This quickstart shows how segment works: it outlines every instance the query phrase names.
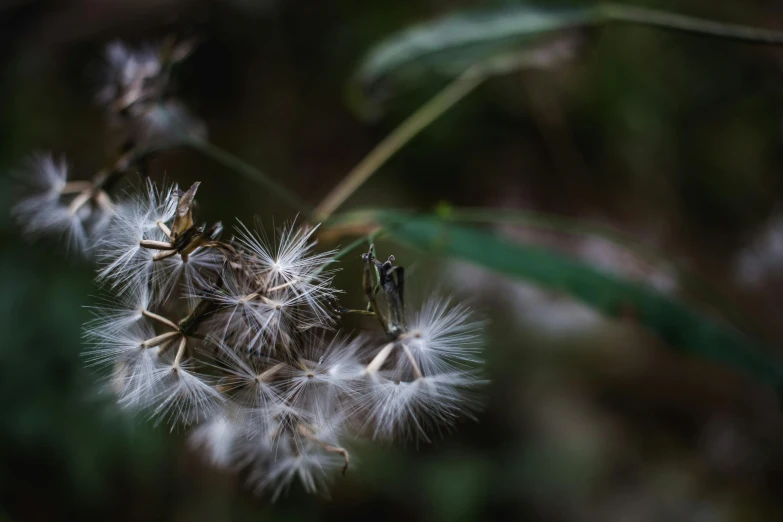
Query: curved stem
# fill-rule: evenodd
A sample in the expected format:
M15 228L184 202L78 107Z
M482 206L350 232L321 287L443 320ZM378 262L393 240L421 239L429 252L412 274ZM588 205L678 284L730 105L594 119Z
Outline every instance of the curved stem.
M291 286L299 282L300 282L300 280L296 278L292 280L285 283L280 284L271 288L267 289L266 292L274 292Z
M395 342L390 342L384 346L367 366L365 369L366 374L371 375L379 371L395 346Z
M175 369L179 368L180 363L185 353L185 349L187 345L187 337L183 335L178 348L173 365L174 370Z
M179 330L174 332L168 332L155 337L151 339L147 340L142 343L145 348L153 348L159 346L161 346L174 337L180 335Z
M602 22L617 22L635 24L689 33L696 35L715 37L749 43L773 45L783 45L783 32L761 28L713 21L684 15L623 4L609 3L598 6L598 19Z
M166 226L164 222L158 221L156 224L159 229L164 233L169 240L171 240L172 236L171 231L168 226Z
M150 240L141 240L139 243L140 247L148 249L166 251L176 251L176 248L170 243L160 241Z
M208 142L192 139L187 139L182 144L197 151L230 169L267 188L288 205L308 217L312 214L311 208L297 196L258 169L227 151Z
M414 375L418 379L423 378L423 374L412 352L406 343L401 343L402 347L405 354L408 360L411 365Z
M93 187L93 183L89 181L78 181L72 181L66 182L62 189L59 191L61 195L66 195L73 194L90 191Z
M474 74L473 70L468 70L449 84L399 125L352 169L315 209L313 214L317 221L324 221L391 157L420 132L483 82L486 76Z
M373 149L337 184L314 210L293 193L256 168L221 148L207 142L191 138L185 139L182 143L267 188L287 204L307 217L311 217L318 221L325 220L383 165L408 142L483 82L488 77L471 68L458 77L407 118ZM684 15L634 6L606 2L594 8L581 24L587 26L608 23L627 23L757 44L783 45L783 32L748 26L718 22Z
M171 328L176 331L180 330L177 325L168 319L145 309L141 312L143 316L156 321L162 324Z
M91 197L89 192L82 192L77 195L72 201L69 206L69 213L74 216L82 207L90 201Z
M259 381L267 382L272 377L285 368L285 363L278 363L273 366L267 369L258 375L256 376Z
M297 430L300 434L326 451L330 453L336 453L342 456L344 460L342 471L344 477L349 466L350 460L350 455L347 450L341 447L329 444L317 438L317 436L308 428L301 424L298 424Z

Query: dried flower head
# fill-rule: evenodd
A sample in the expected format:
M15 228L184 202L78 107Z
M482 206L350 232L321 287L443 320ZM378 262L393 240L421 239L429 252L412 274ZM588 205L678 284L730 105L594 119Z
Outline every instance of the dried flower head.
M120 405L149 412L157 421L176 426L196 426L190 444L205 450L210 461L227 468L246 469L254 488L278 496L297 479L308 492L323 492L334 470L346 470L351 458L344 441L365 433L373 438L430 440L432 435L452 427L460 417L471 417L478 406L474 389L484 382L479 374L482 322L474 320L468 308L449 299L432 297L418 310L406 310L404 269L394 264L394 257L380 263L372 249L364 256L364 286L369 308L361 313L375 316L386 335L381 343L369 336L334 333L342 314L352 312L337 305L332 252L315 253L314 228L285 225L274 239L239 223L236 241L221 241L218 227L197 226L194 216L198 182L184 192L175 187L159 189L149 180L141 192L117 204L116 217L98 245L100 265L98 278L113 298L95 309L95 317L86 327L89 362L107 367L107 384L118 393Z
M64 160L56 161L51 155L37 155L30 159L26 168L18 174L26 190L22 198L14 208L13 213L25 233L34 236L46 234L63 235L66 239L69 250L85 252L105 230L114 213L114 206L104 187L106 176L102 176L96 182L68 180L69 169Z
M148 45L136 48L132 48L121 42L110 43L105 50L106 62L102 87L98 93L97 100L106 110L110 120L115 126L124 129L129 138L136 143L162 145L185 138L206 138L206 127L183 104L171 96L170 79L172 67L189 55L193 48L193 41L170 41L157 45Z
M161 194L147 195L147 202L136 201L117 209L109 195L116 184L128 174L142 170L149 156L161 148L186 139L204 139L207 130L180 102L170 96L169 79L172 66L188 55L192 49L192 42L170 40L161 45L134 49L116 41L107 47L104 83L96 99L107 109L109 120L123 131L122 145L111 157L111 161L90 179L75 181L68 179L69 170L64 160L56 161L49 155L39 155L32 158L18 177L26 192L13 211L23 231L30 236L49 234L65 236L70 249L88 255L97 241L105 239L107 230L115 219L123 223L112 227L115 233L109 235L115 246L124 239L131 240L154 212L151 206L168 200ZM190 276L174 258L166 265L170 270L183 272L183 277Z
M33 159L25 178L30 190L13 211L27 233L57 232L66 235L72 248L95 253L98 262L97 279L104 293L84 331L87 363L103 370L105 387L115 393L120 407L142 412L172 428L192 428L191 446L202 449L215 465L246 471L254 489L278 496L296 481L308 491L323 493L334 472L346 473L352 458L344 442L365 433L375 438L429 440L432 434L452 427L461 416L471 417L477 406L474 388L483 383L479 373L482 323L475 321L467 307L433 296L420 310L406 309L404 268L394 264L394 256L381 263L372 249L364 256L362 284L368 307L360 312L378 319L384 339L365 333L350 335L339 331L341 315L357 311L341 307L336 299L341 292L333 286L335 251L316 251L316 228L289 223L268 236L259 221L252 229L239 222L231 239L221 239L223 225L197 222L198 181L185 190L175 185L158 186L149 179L110 198L117 182L145 165L149 146L169 145L171 137L193 138L196 124L180 103L170 97L168 81L171 67L190 51L189 44L171 41L160 46L135 49L117 43L108 46L105 84L98 98L125 133L125 143L110 165L88 181L69 181L67 165L44 155Z

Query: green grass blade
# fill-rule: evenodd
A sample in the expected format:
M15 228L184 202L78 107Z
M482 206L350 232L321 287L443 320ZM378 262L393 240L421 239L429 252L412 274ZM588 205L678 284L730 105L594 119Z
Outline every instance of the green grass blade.
M394 35L374 47L368 54L358 70L357 79L363 87L370 89L387 80L406 81L420 81L427 73L434 72L450 76L459 75L472 66L506 53L532 47L546 37L556 32L585 25L593 21L601 12L588 8L553 10L540 9L527 6L515 6L495 10L465 12L412 27Z
M549 67L570 56L574 42L563 37L581 28L607 24L637 25L700 36L766 45L783 45L783 32L755 27L715 21L669 12L628 5L606 2L592 6L554 9L527 5L502 6L494 9L463 11L438 19L418 24L394 34L371 49L358 68L356 78L360 92L375 101L403 87L422 84L434 75L447 78L460 75L470 70L484 77L532 67ZM360 106L365 100L356 100Z
M609 316L631 315L640 323L655 333L670 346L686 354L725 364L748 374L760 382L777 387L783 384L783 361L765 347L760 345L730 325L712 318L676 299L639 284L623 280L568 257L543 248L513 243L494 234L490 231L455 225L433 217L408 217L390 213L378 216L378 222L388 230L390 237L408 246L468 261L510 276L526 280L542 287L565 293Z

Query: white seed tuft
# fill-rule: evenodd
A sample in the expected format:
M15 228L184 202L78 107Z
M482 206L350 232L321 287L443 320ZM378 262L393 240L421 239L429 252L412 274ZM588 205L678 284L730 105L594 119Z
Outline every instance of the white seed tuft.
M51 155L39 154L29 159L26 168L17 174L24 189L24 195L12 210L24 233L34 237L45 235L58 235L64 237L69 250L88 255L96 239L102 235L108 226L113 214L114 208L109 198L101 189L86 181L68 182L68 167L64 160L55 161Z

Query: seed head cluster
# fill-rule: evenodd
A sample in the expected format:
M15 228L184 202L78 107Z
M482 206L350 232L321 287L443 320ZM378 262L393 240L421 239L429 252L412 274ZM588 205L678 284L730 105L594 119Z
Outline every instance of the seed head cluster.
M361 283L367 306L359 311L341 307L333 282L337 252L316 250L315 227L291 223L267 235L260 221L250 226L238 222L227 239L220 223L209 225L196 222L199 182L183 190L175 185L158 185L149 179L111 197L112 188L131 171L145 170L137 139L119 154L120 159L89 181L69 181L67 165L48 156L34 158L27 178L36 189L19 203L14 211L28 233L60 233L72 249L91 254L97 261L97 280L104 294L85 327L86 361L102 371L103 381L123 408L148 414L155 422L190 430L191 445L202 450L214 465L242 471L255 489L277 496L296 480L309 492L322 492L333 473L349 469L350 457L346 442L361 436L372 439L429 441L432 436L450 428L462 417L472 417L478 406L475 390L481 383L482 322L474 320L470 309L448 298L432 296L416 309L406 305L406 272L391 255L385 262L376 258L374 247L361 257ZM174 51L134 51L117 45L109 47L109 78L99 100L116 116L127 118L130 136L138 127L135 121L165 102L164 56L180 56ZM351 335L340 330L343 315L354 312L374 317L380 328Z
M155 420L175 426L195 426L191 443L204 449L214 464L245 469L257 488L272 490L275 497L296 478L310 491L320 491L332 470L346 469L350 458L343 441L353 437L425 440L476 409L473 389L482 382L476 371L481 343L481 325L473 320L467 308L436 297L411 314L404 306L404 271L391 260L381 263L370 251L362 257L370 315L376 315L386 333L382 342L370 334L348 336L335 331L345 310L337 305L338 292L332 285L334 252L315 253L314 228L284 226L271 241L259 231L238 223L235 237L225 242L218 238L219 226L194 225L193 210L198 183L185 192L175 188L159 190L150 181L143 192L118 205L117 216L98 245L99 279L111 297L99 306L86 329L88 361L105 369L107 382L123 406L148 411Z
M105 64L103 84L96 97L99 104L103 107L112 126L123 131L127 138L138 144L145 144L159 147L180 139L184 135L201 138L206 137L206 128L172 93L171 76L172 69L190 55L194 48L194 42L190 40L178 40L170 38L158 45L132 48L120 42L114 42L108 45L105 52Z
M109 224L117 219L134 219L127 213L132 207L115 216L117 209L110 195L119 183L130 174L146 171L148 162L155 152L185 140L204 139L206 135L204 125L172 94L169 81L172 69L191 53L193 42L170 39L162 44L135 49L118 42L111 43L106 48L103 86L98 93L97 99L113 129L118 130L120 145L111 155L106 165L90 179L73 179L71 170L65 161L47 154L35 154L17 174L23 193L13 211L23 230L29 235L64 235L71 251L89 256L94 256L96 243L103 236ZM155 201L166 201L162 194Z

